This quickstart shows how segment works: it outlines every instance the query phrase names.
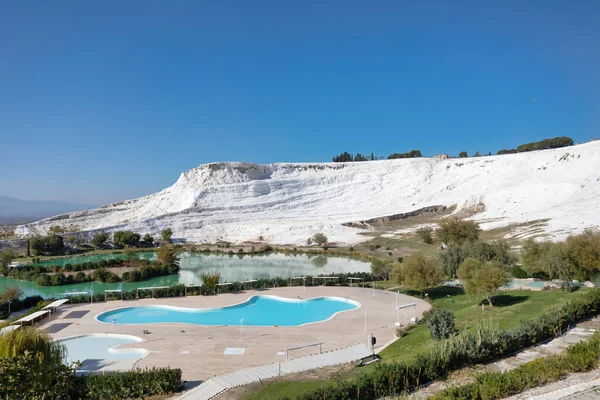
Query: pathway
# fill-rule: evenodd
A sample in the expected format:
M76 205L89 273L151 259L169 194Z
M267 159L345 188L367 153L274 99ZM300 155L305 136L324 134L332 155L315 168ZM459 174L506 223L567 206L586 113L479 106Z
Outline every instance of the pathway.
M220 393L235 387L282 375L301 372L312 369L348 363L359 360L372 354L372 351L368 349L363 345L356 345L344 349L332 351L316 355L303 357L279 363L275 363L241 370L209 379L197 387L185 393L176 399L180 400L208 400Z

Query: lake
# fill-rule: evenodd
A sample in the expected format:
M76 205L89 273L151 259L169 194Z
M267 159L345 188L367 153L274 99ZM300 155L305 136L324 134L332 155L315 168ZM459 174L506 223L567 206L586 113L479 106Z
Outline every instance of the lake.
M196 253L181 253L180 258L180 270L178 274L159 277L144 281L129 283L105 283L91 282L58 286L37 286L34 282L20 281L5 277L0 277L0 289L6 286L18 285L23 289L25 296L38 295L45 297L57 297L66 292L93 291L97 294L109 289L133 290L139 287L158 286L170 286L178 284L201 284L200 272L205 271L220 271L223 281L240 281L254 279L287 278L292 276L319 275L326 275L340 273L371 272L371 263L342 257L303 254L289 255L281 253L273 253L249 256ZM115 254L102 254L104 255L86 256L67 259L61 259L61 262L75 264L93 260L80 261L85 257L95 257L94 261L105 259L114 258ZM145 258L154 257L154 253L144 252L139 255ZM50 263L58 264L56 259Z

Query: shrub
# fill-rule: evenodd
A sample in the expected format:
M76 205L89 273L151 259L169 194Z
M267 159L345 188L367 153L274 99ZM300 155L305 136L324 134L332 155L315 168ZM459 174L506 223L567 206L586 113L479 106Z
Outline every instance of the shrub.
M529 274L523 269L520 267L514 266L516 267L512 267L507 270L514 278L524 279L525 278L529 278Z
M221 277L221 273L218 271L201 271L201 278L203 286L210 292L208 293L214 293L216 289L216 284L220 283Z
M130 371L118 373L96 374L88 375L85 379L85 385L86 399L97 400L122 399L138 399L151 396L162 395L178 391L182 388L181 369L159 368L153 368L151 369Z
M467 158L468 156L467 152L465 151L461 151L459 154L459 158Z
M436 340L440 340L448 338L455 333L455 328L454 317L451 311L443 308L435 308L426 316L425 322L430 332L431 337Z
M428 226L424 226L426 227L421 227L416 230L416 234L422 239L424 243L428 244L432 244L433 242L433 228Z
M538 359L522 365L508 372L491 372L481 374L475 377L475 382L461 386L449 388L430 398L436 400L505 398L522 392L527 389L539 386L562 379L567 373L584 372L594 369L598 364L600 356L600 337L596 333L591 339L571 345L566 349L566 354L551 356L545 359Z

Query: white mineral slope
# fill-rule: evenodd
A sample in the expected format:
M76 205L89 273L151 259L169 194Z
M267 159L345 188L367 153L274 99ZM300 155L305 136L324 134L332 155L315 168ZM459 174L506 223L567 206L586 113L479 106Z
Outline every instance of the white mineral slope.
M481 222L484 230L536 220L549 219L543 228L548 237L560 240L569 234L600 225L600 141L565 148L509 155L462 159L437 160L425 158L352 163L276 164L264 165L236 162L206 164L183 173L174 185L158 193L92 210L76 212L19 226L15 232L21 235L44 234L51 225L72 225L90 233L100 230L111 232L125 228L156 235L165 227L172 227L175 237L197 242L214 242L220 239L236 242L255 240L260 236L271 243L300 244L316 232L324 232L332 242L355 243L365 239L358 229L345 227L341 224L410 211L433 205L457 205L457 211L479 205L485 205L484 211L471 217Z

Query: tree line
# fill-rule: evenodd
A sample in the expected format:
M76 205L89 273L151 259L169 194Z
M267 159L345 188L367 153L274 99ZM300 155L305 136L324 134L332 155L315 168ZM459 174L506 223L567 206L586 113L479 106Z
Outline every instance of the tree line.
M572 138L564 136L552 138L547 138L540 141L523 144L519 145L516 149L502 149L497 152L497 155L512 154L516 153L558 148L569 146L573 146L574 142ZM364 156L358 153L354 156L347 152L345 152L332 158L332 162L343 162L366 161L375 160L373 153L369 156ZM394 153L389 155L386 159L415 158L423 157L421 152L418 150L412 150L405 153ZM465 151L461 151L458 156L460 158L467 158L469 154ZM473 154L473 157L486 156L478 151ZM491 151L486 154L491 156Z
M471 296L484 298L491 306L493 298L501 288L509 284L512 277L521 278L536 277L544 280L557 279L564 282L563 287L570 291L572 281L597 280L600 276L600 233L589 229L580 234L572 235L562 242L526 240L522 248L520 258L512 252L509 245L503 239L487 243L480 238L481 229L477 223L456 218L448 218L439 222L437 229L426 227L418 229L416 233L426 243L431 244L437 239L443 249L437 258L426 257L419 252L391 265L375 261L372 266L373 273L382 276L387 272L396 283L421 291L437 286L447 279L458 279L462 281L466 293Z
M502 149L497 152L498 155L506 154L510 154L540 150L559 148L564 147L571 146L575 143L572 138L564 136L559 137L551 138L544 139L540 141L523 144L519 145L516 149Z

